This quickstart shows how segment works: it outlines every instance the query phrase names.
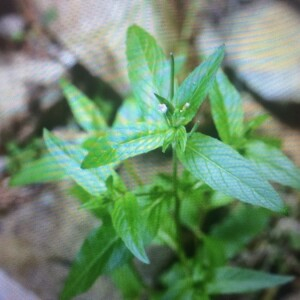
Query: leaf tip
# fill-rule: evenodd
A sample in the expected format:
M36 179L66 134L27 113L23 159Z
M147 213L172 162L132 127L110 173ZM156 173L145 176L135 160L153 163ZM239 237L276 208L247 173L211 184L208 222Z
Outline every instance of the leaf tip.
M91 168L90 164L90 160L87 155L82 162L80 166L80 168L84 170L87 169Z
M139 255L138 259L144 263L146 264L150 264L150 261L146 253L144 253L143 256Z
M50 134L50 131L48 129L44 128L43 131L43 138L45 139L49 138Z
M132 25L128 27L127 32L128 35L135 32L142 31L144 30L140 27L140 26L136 24L132 24Z

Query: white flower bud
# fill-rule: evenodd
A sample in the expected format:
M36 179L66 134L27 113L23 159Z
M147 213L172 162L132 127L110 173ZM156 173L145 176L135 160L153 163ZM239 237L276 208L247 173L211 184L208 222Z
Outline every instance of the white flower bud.
M166 105L164 104L160 104L159 103L158 108L161 113L166 113L168 109Z
M183 109L186 109L190 107L190 103L188 102L186 102L183 107Z

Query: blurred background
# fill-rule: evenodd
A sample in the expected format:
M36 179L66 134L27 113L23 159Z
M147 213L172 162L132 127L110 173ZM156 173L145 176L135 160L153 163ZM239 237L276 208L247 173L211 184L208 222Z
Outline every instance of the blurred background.
M166 54L171 51L186 58L183 76L199 64L203 55L210 53L220 44L225 43L226 49L224 69L242 94L247 117L267 110L275 117L262 127L265 135L281 137L284 151L300 167L300 1L242 0L186 0L152 1L47 0L1 0L0 5L0 299L56 299L72 260L84 237L96 222L87 212L78 209L78 203L67 194L67 184L39 184L23 187L9 187L10 175L18 172L26 162L32 160L42 146L40 139L44 127L57 130L71 136L75 125L57 82L62 77L67 77L99 105L109 121L113 119L116 109L130 92L126 69L125 45L126 31L131 24L136 23L152 33L158 40ZM299 193L286 191L284 198L293 211L292 216L275 221L272 232L266 232L259 249L243 253L239 259L242 263L260 268L267 256L272 255L274 261L281 259L283 270L298 277L282 299L289 300L300 299L300 220ZM75 299L119 299L119 294L105 277L99 281L90 292ZM161 161L140 159L138 164L147 164L150 173ZM212 120L203 117L202 126L209 126ZM204 117L210 108L204 107ZM280 299L269 295L267 299Z

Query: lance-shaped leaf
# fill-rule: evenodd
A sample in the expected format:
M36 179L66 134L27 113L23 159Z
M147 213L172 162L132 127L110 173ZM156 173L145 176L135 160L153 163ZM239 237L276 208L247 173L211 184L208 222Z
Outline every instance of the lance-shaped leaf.
M219 134L222 140L226 143L234 143L236 139L240 138L243 134L243 120L244 118L242 104L240 96L238 92L235 88L230 82L226 76L222 71L219 71L216 76L216 79L209 93L210 100L213 119Z
M174 106L178 109L182 111L182 116L184 119L183 124L189 123L196 114L199 107L204 100L214 81L217 71L220 66L224 56L224 46L221 46L210 56L191 73L183 82L175 94L173 101Z
M284 206L279 196L272 187L260 174L251 163L230 147L215 139L199 133L195 133L188 141L186 146L186 150L180 157L183 164L195 177L202 180L212 188L225 194L251 204L261 206L276 211L283 211Z
M131 256L129 252L122 241L117 237L112 225L110 224L106 224L92 231L86 239L76 257L59 298L61 300L68 300L88 290L101 274L110 272L126 263Z
M257 168L264 177L268 180L292 187L296 189L300 189L300 169L296 167L292 161L287 157L277 148L265 143L261 141L249 141L246 146L246 156L253 161Z
M141 109L137 100L134 97L130 97L126 99L125 100L121 106L118 111L114 122L113 127L119 127L123 125L133 124L135 123L144 121L144 117Z
M260 114L254 117L245 123L245 128L244 130L246 134L248 134L252 132L254 130L258 128L267 121L270 117L271 116L265 113L264 114Z
M138 99L141 104L141 108L149 121L152 121L164 123L165 122L163 114L157 110L159 103L154 94L155 93L167 98L169 93L170 67L169 63L166 59L162 50L157 44L155 40L152 36L137 25L134 25L129 28L127 34L127 49L126 51L128 63L128 73L134 95Z
M285 284L291 281L294 278L290 276L285 276L275 275L263 272L256 271L252 270L233 267L221 267L216 270L214 281L208 285L208 290L209 294L234 294L241 293L254 292L263 289L275 287L275 286Z
M163 144L165 137L171 129L165 128L158 128L157 126L141 123L135 125L117 128L114 128L105 139L100 139L95 142L94 147L92 147L82 163L82 168L91 168L121 161L140 154L146 153L159 147Z
M112 166L106 166L99 168L91 170L82 170L80 166L87 152L78 145L70 143L63 141L56 137L46 130L44 130L44 138L47 148L49 152L62 169L66 175L67 175L88 192L95 196L100 194L106 190L105 181L108 176L112 173Z
M48 182L60 180L65 178L66 176L65 172L62 169L56 162L54 158L49 154L47 154L35 161L27 163L20 171L11 178L10 184L15 186L31 184Z
M61 85L63 89L63 92L66 98L74 116L79 125L86 131L97 131L105 129L107 126L106 122L100 111L98 107L79 90L73 85L64 80L61 80Z
M112 218L113 224L117 233L131 252L140 260L145 263L149 263L149 260L145 251L144 247L143 236L144 236L143 231L144 226L142 221L141 214L136 198L133 194L128 192L124 196L123 198L115 202L114 207L112 214Z

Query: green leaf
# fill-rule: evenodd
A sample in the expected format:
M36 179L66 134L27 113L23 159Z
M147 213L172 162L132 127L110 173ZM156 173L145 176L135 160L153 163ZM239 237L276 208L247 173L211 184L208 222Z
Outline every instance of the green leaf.
M121 290L123 296L125 300L127 300L140 299L141 293L143 289L143 287L142 283L140 279L136 273L133 266L127 264L125 265L124 265L112 272L111 276L118 289Z
M209 94L213 119L219 134L222 140L226 143L233 144L235 140L241 138L244 131L243 126L244 128L243 121L244 117L241 98L238 92L235 88L230 82L226 76L222 71L219 71L216 76L216 79L211 90L210 90Z
M175 282L177 282L179 281L186 275L184 265L180 264L181 263L176 262L167 269L163 271L165 272L160 276L160 280L163 285L169 287L173 286Z
M261 114L254 117L254 118L248 121L245 125L245 132L250 132L256 129L262 125L264 123L270 118L270 115L266 114Z
M293 162L287 157L278 149L272 146L260 141L249 141L246 145L246 155L249 159L253 161L255 165L262 175L262 176L268 180L292 187L296 189L300 189L300 169L295 166Z
M65 174L72 178L74 181L91 194L96 196L101 194L106 190L105 181L108 176L113 172L112 166L106 166L99 168L91 170L82 170L80 167L82 161L87 152L75 144L69 143L61 140L53 135L48 131L44 129L44 139L49 152Z
M160 95L165 98L168 98L169 90L169 82L170 66L161 48L157 44L155 40L152 36L137 25L129 27L127 34L127 49L126 51L128 63L128 73L134 95L139 101L145 116L147 115L147 120L161 123L165 123L164 115L158 110L159 103L154 94L155 93Z
M164 214L163 222L160 225L157 236L154 243L156 243L162 245L166 245L171 248L174 252L177 252L178 248L177 241L177 235L174 220L170 214Z
M119 267L123 264L127 262L130 257L130 254L121 240L117 237L111 223L97 228L91 232L84 242L74 261L69 274L67 278L63 289L60 295L60 300L66 300L71 299L89 289L95 281L101 274L108 273Z
M69 190L70 195L71 195L81 202L81 207L86 209L90 211L94 216L101 220L103 220L108 214L107 207L103 204L103 200L102 197L97 197L93 196L87 192L87 191L77 184L74 184ZM95 203L95 205L90 205L91 201Z
M106 122L100 111L98 107L79 90L74 86L65 80L61 80L61 85L63 89L63 92L66 98L74 116L79 125L86 131L97 131L105 129L107 126Z
M152 239L156 236L160 226L163 221L163 216L168 212L166 208L166 202L164 197L157 197L151 195L149 200L150 200L148 204L144 207L143 208L143 220L145 220L145 237L147 244L148 242L150 243Z
M173 101L175 106L178 110L182 110L182 117L184 117L183 125L189 123L195 115L199 107L204 100L214 81L217 71L220 66L224 56L224 46L221 46L189 75L183 82L180 86L175 95ZM190 106L185 109L184 108L187 103Z
M252 270L233 267L221 267L216 270L216 275L214 281L209 284L208 287L209 294L231 294L252 292L257 291L263 289L275 287L275 286L285 284L294 279L290 276L281 276Z
M102 137L98 138L97 137L93 138L88 141L88 146L87 144L85 145L88 152L86 156L84 158L82 162L81 167L83 169L88 169L106 165L111 163L112 162L119 163L119 158L116 150L113 146L109 141L107 137Z
M115 163L140 154L146 153L159 147L163 144L165 137L171 129L165 128L159 128L155 125L150 125L145 123L135 124L135 125L117 128L112 129L104 142L103 138L95 142L95 147L89 151L82 164L82 168L86 169L108 164L111 163Z
M113 224L117 233L123 241L129 250L140 260L145 263L150 263L144 248L143 235L143 223L141 217L141 213L139 209L137 201L134 195L128 192L124 196L123 198L115 202L114 207L112 214L112 218Z
M10 181L10 184L14 186L25 185L29 184L38 183L48 182L60 180L65 178L65 173L52 156L47 154L40 158L31 162L25 164L21 171L14 175L13 176Z
M176 132L175 128L170 128L170 131L169 129L166 135L165 135L162 147L162 152L165 153L165 152L170 145L174 142L176 134Z
M177 281L172 284L161 297L160 299L163 300L192 300L196 299L196 295L198 294L194 289L192 280L189 278L184 278L183 276L183 279ZM204 300L206 299L201 297L197 299L205 299Z
M237 152L230 147L215 139L199 133L196 133L188 140L185 153L179 156L185 167L197 178L202 180L212 188L225 194L251 204L261 206L276 211L281 212L284 210L284 206L279 196L268 182L261 177L258 171L254 168L253 164L244 158Z
M194 231L199 230L199 224L201 224L201 214L204 210L204 204L207 200L207 196L205 193L205 189L194 189L193 190L191 186L189 189L183 189L179 194L183 196L179 198L182 199L180 213L180 219L182 224L188 228Z
M139 104L137 100L133 97L128 97L130 98L125 99L118 111L114 122L113 127L120 127L123 125L133 124L135 123L144 121L144 117L142 113L142 109L139 106Z
M193 271L193 280L201 285L202 287L204 282L210 282L214 275L215 271L218 267L222 266L226 263L226 259L223 245L221 241L210 236L206 236L202 234L201 239L202 242L201 247L198 247L194 258L192 261Z
M187 134L186 130L184 126L181 126L176 129L175 137L176 141L176 146L178 150L182 153L185 151L187 140Z
M225 250L226 256L227 258L231 258L235 255L254 238L263 231L266 226L267 225L271 215L267 210L258 207L250 206L243 206L236 206L230 213L230 215L221 222L214 226L211 232L211 236L221 241L222 244Z
M231 197L220 192L214 191L214 192L211 196L210 200L209 205L208 204L209 209L214 209L220 207L225 206L232 202L233 202L234 199Z

